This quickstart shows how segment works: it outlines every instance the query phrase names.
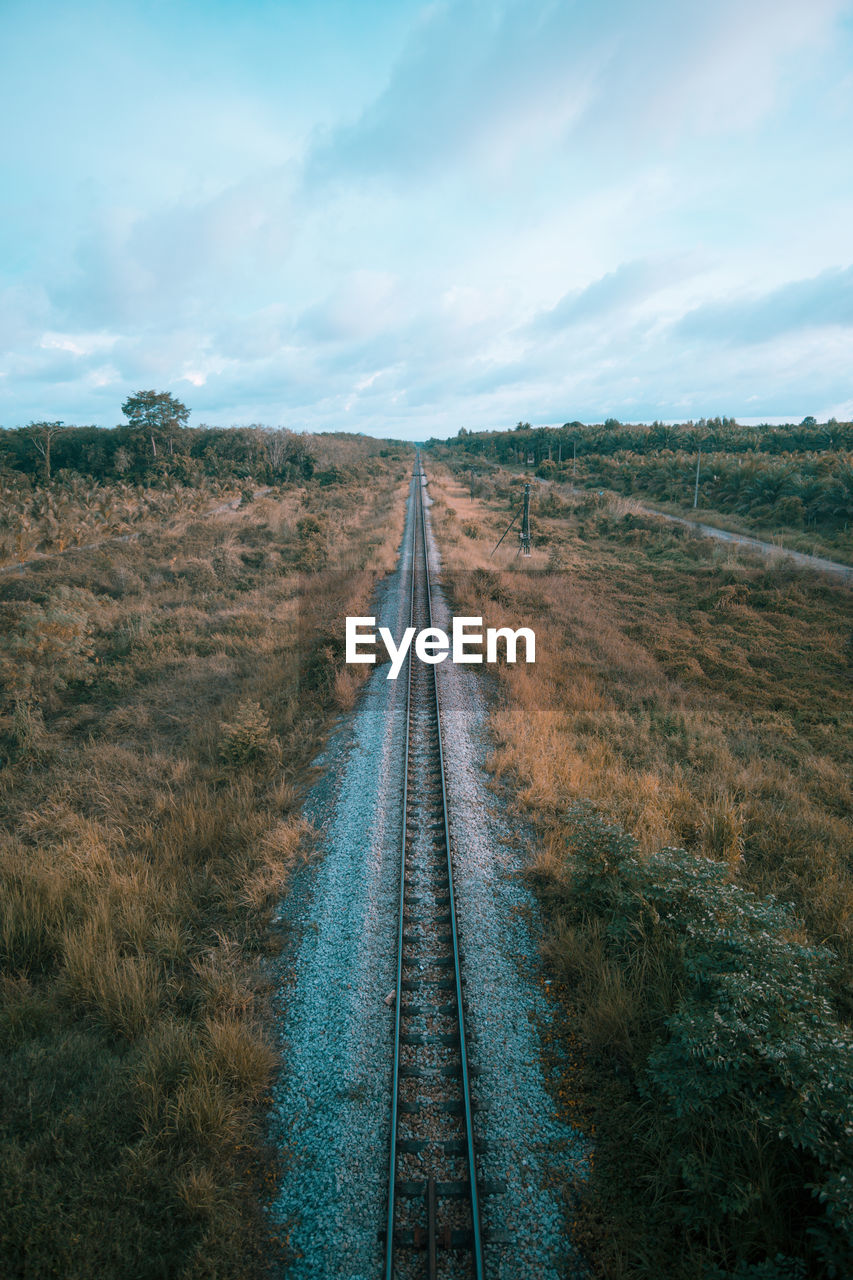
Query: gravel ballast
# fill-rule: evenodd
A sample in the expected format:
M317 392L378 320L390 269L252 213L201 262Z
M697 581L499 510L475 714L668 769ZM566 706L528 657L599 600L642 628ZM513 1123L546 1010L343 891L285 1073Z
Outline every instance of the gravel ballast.
M279 911L292 936L278 964L283 1070L274 1098L272 1132L283 1153L284 1177L274 1209L294 1257L285 1275L303 1280L329 1276L365 1279L382 1275L391 1099L393 1012L384 1000L395 984L406 682L386 680L388 666L376 664L353 713L340 723L320 761L324 773L309 795L304 812L318 829L318 856L297 877ZM466 1025L471 1035L480 1177L507 1187L482 1201L485 1239L497 1232L507 1243L485 1245L487 1276L553 1279L584 1274L566 1239L563 1205L553 1181L584 1176L588 1147L581 1134L557 1119L540 1067L539 1034L551 1015L537 978L539 964L529 921L537 919L534 899L519 877L524 859L514 846L511 826L486 786L487 712L479 668L444 663L438 668L459 929L465 983ZM398 638L408 620L409 573L398 569L381 587L374 613ZM450 630L450 612L439 586L433 596L434 625ZM413 526L410 501L400 563L408 565ZM430 536L434 568L439 560Z

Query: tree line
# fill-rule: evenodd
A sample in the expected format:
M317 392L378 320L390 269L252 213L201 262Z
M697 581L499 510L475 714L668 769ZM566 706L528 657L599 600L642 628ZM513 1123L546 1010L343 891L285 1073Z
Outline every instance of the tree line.
M565 460L586 455L610 456L625 452L644 455L676 451L773 454L853 451L853 423L831 420L820 424L812 417L806 417L800 424L744 426L732 418L718 417L672 424L656 421L651 424L627 424L611 417L601 424L586 425L578 421L568 422L559 427L535 427L521 421L512 429L469 432L463 427L456 437L446 442L451 447L501 463L530 462L534 467L545 461Z
M151 482L168 477L189 485L203 477L238 479L262 483L310 478L316 465L306 437L283 428L274 429L255 424L240 428L188 427L189 408L167 392L139 391L121 405L127 422L112 428L67 425L60 421L32 422L23 428L0 429L0 472L48 484L68 472L101 482L116 480Z
M716 418L678 424L623 424L613 419L589 427L576 421L557 428L535 428L522 421L512 430L471 433L464 430L445 443L458 468L476 468L479 461L526 468L543 478L562 478L582 486L612 490L624 496L635 496L692 508L695 499L699 509L746 517L753 522L837 538L846 535L853 520L853 423L832 420L822 424L809 417L797 425L744 427L732 419Z
M624 496L643 496L657 501L692 506L698 461L699 466L698 507L745 516L757 521L769 521L799 530L845 531L853 518L853 464L849 455L824 453L791 453L777 456L728 454L720 452L697 454L678 451L649 457L626 452L615 456L585 455L577 470L578 483L612 490ZM546 461L536 469L541 476L556 476L557 466Z

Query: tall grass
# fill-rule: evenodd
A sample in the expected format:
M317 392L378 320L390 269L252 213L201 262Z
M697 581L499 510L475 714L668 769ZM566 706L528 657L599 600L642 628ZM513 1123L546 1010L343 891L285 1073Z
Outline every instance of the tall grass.
M311 834L297 812L306 767L338 709L352 702L335 639L345 612L365 612L377 575L392 565L401 533L408 459L366 459L347 441L345 480L335 484L284 486L265 499L172 529L151 524L137 542L77 551L0 580L3 653L13 654L0 719L0 801L8 833L0 840L0 1271L10 1277L243 1277L272 1274L287 1252L267 1229L262 1206L278 1175L275 1154L264 1145L265 1106L278 1060L262 959L280 946L272 915L294 866L311 852Z
M509 518L514 489L501 474L488 476L479 501L445 473L435 485L440 529L456 611L484 616L486 624L536 627L537 665L500 668L493 710L491 769L538 834L539 851L530 869L545 908L543 950L558 997L565 1063L555 1067L559 1099L570 1094L597 1132L598 1158L579 1228L602 1275L655 1276L759 1275L841 1274L850 1261L848 1209L839 1182L847 1156L820 1126L843 1123L851 1098L847 1070L853 874L849 868L852 756L846 687L851 596L845 587L740 557L596 497L550 497L534 510L534 555L526 563L488 554ZM717 1093L703 1066L733 1007L732 993L708 983L721 969L726 895L745 912L765 913L766 955L744 939L739 971L755 984L737 1014L758 1043L768 1016L759 983L772 983L781 1039L768 1049L785 1079L766 1086L792 1116L805 1105L810 1136L788 1130L739 1088ZM595 821L633 841L629 863L613 854L589 869ZM696 1022L695 963L700 954L715 956L700 988L712 1021ZM685 887L705 866L713 879L685 910ZM742 1082L762 1094L762 1071L739 1058ZM790 912L765 905L768 893L792 904ZM799 946L803 969L783 975ZM683 918L675 932L665 922L680 910ZM708 1089L705 1100L688 1101L691 1090Z

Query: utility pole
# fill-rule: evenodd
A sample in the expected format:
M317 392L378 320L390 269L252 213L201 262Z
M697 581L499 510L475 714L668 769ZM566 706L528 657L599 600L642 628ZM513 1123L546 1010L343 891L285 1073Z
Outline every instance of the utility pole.
M530 485L525 483L523 512L521 530L519 536L520 546L519 550L522 555L527 556L531 555L530 542L529 505Z
M573 440L573 470L572 474L573 478L573 487L576 476L576 440Z
M558 443L558 466L561 470L562 454L562 443L561 439Z
M693 508L696 509L698 505L698 498L699 482L701 458L701 446L700 444L697 460L696 476L695 481L694 495Z

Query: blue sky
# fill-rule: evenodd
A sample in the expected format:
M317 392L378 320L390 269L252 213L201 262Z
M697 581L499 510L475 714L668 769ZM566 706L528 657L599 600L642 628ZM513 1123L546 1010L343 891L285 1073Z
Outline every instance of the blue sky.
M52 3L47 0L0 0L0 167L0 422L8 427L43 418L114 426L126 395L147 387L171 391L192 408L191 423L265 423L418 438L517 422L674 419L725 414L747 419L853 416L853 0L523 0L416 3L412 0L165 0Z

